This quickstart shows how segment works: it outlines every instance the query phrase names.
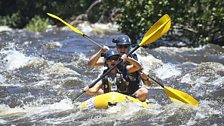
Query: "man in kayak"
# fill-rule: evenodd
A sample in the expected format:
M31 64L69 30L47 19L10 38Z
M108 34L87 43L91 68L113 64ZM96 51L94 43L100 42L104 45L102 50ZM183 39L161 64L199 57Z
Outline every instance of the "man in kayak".
M119 68L119 66L117 66L109 72L104 78L93 86L93 87L86 90L84 91L88 94L101 94L111 92L118 92L124 94L129 94L129 81L127 81L127 74L122 73ZM137 71L140 70L141 66L136 60L130 57L126 57L128 56L125 54L120 57L120 55L117 50L115 50L111 49L107 51L102 55L105 59L105 64L107 68L108 69L104 70L104 73L110 68L117 64L120 61L118 60L123 60L123 62L129 62L130 64L125 66L125 68L128 73L132 73Z
M151 82L147 75L148 74L143 73L142 70L137 71L133 73L127 73L127 72L124 68L122 71L122 66L124 67L130 63L127 62L120 65L122 73L127 74L128 77L127 80L129 83L129 95L133 96L137 98L142 101L144 101L147 99L148 95L148 90L144 87L142 86L141 79L144 83L144 85L149 86L151 85ZM111 41L115 43L116 43L116 48L120 55L126 54L130 51L130 47L131 43L130 38L126 35L121 35ZM99 50L96 54L91 57L89 62L88 63L89 66L104 66L104 60L106 60L102 57L101 56L105 51L109 49L107 46L105 46ZM136 54L132 54L131 57L132 57L136 60L138 60Z

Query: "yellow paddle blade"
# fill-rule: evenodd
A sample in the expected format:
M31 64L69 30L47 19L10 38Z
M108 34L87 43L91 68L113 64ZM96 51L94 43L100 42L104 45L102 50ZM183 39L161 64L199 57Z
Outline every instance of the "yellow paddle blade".
M163 35L169 30L171 25L171 21L170 17L166 14L158 20L147 32L144 36L140 44L138 45L140 46L149 44L153 42L159 38Z
M199 104L198 101L191 96L186 93L183 92L169 87L164 86L164 89L167 94L172 101L180 101L184 103L190 104L196 106L200 105Z
M68 23L63 20L57 16L53 14L49 13L46 14L49 15L49 16L58 20L65 24L67 26L73 31L83 36L85 34L83 33L79 30Z

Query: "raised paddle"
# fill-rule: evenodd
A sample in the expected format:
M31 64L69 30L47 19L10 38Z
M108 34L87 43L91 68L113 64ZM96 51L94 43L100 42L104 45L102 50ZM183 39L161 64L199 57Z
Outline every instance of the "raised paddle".
M142 42L139 44L143 43L144 40L144 45L146 40L148 45L156 40L168 31L170 27L171 23L168 15L164 15L163 17L158 20L144 36ZM154 82L160 85L164 89L168 96L172 101L181 101L181 102L190 104L194 105L198 105L198 101L196 100L191 96L186 93L183 92L178 90L167 87L161 84L161 82L157 81L159 79L153 79L153 78L149 76ZM57 16L49 13L46 13L51 17L59 20L66 25L73 31L82 36L88 39L89 41L102 48L102 46L80 31L76 28L66 22ZM167 21L169 22L163 27L163 23ZM90 85L84 88L88 88L92 85ZM76 99L83 94L83 93L79 95ZM160 28L158 27L162 27L164 28ZM141 46L143 46L142 45L138 45ZM134 53L134 50L133 51Z
M60 21L70 28L71 30L80 35L84 37L94 44L102 48L103 46L99 44L89 37L79 30L68 23L62 19L55 15L50 13L47 13L47 15L49 15L51 17L56 19Z
M168 87L164 86L161 82L158 81L158 78L155 79L149 76L148 77L156 83L158 84L163 88L170 99L175 102L176 101L178 101L189 104L196 106L198 106L199 102L198 104L198 101L188 94L184 92Z
M159 38L166 33L169 29L171 24L170 22L171 22L170 18L167 14L165 15L158 20L147 32L144 36L142 40L138 46L137 46L128 53L127 56L129 56L140 47L144 45L145 45L149 44L153 42ZM119 62L108 70L96 80L91 84L85 87L82 92L73 99L74 100L78 99L83 93L84 95L85 90L87 90L87 89L92 87L99 81L103 78L113 69L119 64L123 62L122 61L121 59Z

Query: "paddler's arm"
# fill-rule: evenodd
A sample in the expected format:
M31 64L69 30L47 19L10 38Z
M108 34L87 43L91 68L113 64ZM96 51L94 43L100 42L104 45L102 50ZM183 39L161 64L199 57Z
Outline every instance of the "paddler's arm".
M102 94L103 94L103 90L101 89L102 81L99 81L99 82L95 84L92 88L88 88L84 89L85 93L90 94L88 95Z
M126 69L128 70L128 73L132 73L137 71L141 69L141 64L136 60L130 57L126 57L128 56L125 54L124 55L123 54L121 58L123 59L123 62L127 62L126 61L130 63L132 65L127 65Z
M100 56L106 51L110 49L106 46L102 46L104 47L102 48L95 54L91 57L88 63L88 65L92 67L97 66L104 66L104 58Z
M150 78L148 76L150 75L148 75L142 71L140 72L140 76L144 84L144 85L148 87L152 85Z

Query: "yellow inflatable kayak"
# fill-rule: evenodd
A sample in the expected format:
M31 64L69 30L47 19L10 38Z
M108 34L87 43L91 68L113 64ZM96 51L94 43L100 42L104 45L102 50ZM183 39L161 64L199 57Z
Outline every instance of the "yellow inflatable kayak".
M107 93L96 96L89 99L83 102L79 105L79 108L91 108L102 109L106 109L110 106L113 106L117 104L118 103L123 102L127 102L136 103L136 104L145 108L148 108L149 107L147 103L139 101L139 100L130 96L126 95L116 92L109 92L111 93Z

